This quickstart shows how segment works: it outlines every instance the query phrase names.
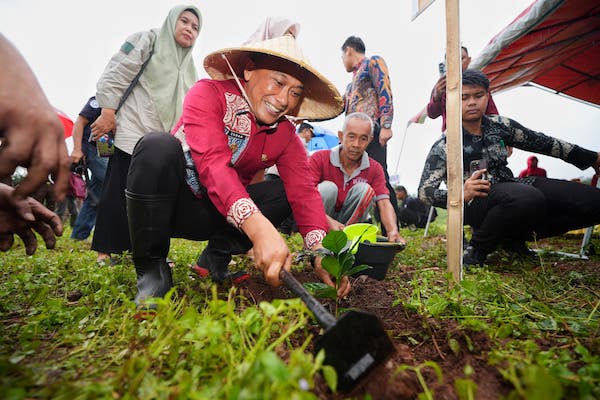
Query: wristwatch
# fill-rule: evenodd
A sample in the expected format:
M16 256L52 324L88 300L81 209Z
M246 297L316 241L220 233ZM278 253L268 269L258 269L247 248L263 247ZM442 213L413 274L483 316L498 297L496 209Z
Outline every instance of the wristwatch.
M391 127L391 123L387 122L385 123L381 126L385 129L390 129Z

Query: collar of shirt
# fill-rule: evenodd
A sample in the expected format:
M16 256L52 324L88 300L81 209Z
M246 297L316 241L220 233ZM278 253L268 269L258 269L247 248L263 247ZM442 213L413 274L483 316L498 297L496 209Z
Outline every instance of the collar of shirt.
M363 59L354 66L353 72L354 76L365 62L366 62L367 58L368 57L364 57Z
M359 167L349 176L346 172L341 164L340 156L341 144L331 149L330 156L330 161L332 165L338 168L342 171L344 178L344 185L346 183L360 174L362 170L369 169L370 165L369 157L366 151L363 153Z

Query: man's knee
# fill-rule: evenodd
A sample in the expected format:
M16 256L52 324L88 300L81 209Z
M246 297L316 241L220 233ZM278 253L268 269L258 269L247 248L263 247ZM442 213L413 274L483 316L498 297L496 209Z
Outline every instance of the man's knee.
M361 197L374 192L373 188L368 183L364 182L360 182L356 184L348 191L348 196L355 195L359 196Z
M532 186L518 183L509 183L508 189L502 196L501 203L505 208L510 209L510 215L517 218L524 217L529 217L534 218L539 216L543 216L546 212L546 198L543 192Z
M149 133L140 139L134 148L128 173L127 184L128 189L135 192L163 185L173 185L180 174L178 171L184 169L183 156L180 142L171 135L164 133Z
M323 200L332 198L336 200L338 193L338 188L336 184L330 181L324 181L320 183L319 183L317 187L320 194Z
M167 133L157 133L148 133L141 138L136 145L133 152L133 157L138 157L142 155L145 157L151 158L158 160L170 155L171 153L176 154L181 150L181 143L173 136Z

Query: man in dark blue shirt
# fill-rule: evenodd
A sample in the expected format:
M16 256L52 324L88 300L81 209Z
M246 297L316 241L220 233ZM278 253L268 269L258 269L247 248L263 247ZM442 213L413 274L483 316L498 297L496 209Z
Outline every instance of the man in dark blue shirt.
M401 226L406 227L425 228L429 216L430 206L429 206L419 199L408 195L405 187L401 185L394 186L399 207L398 221ZM437 212L434 207L431 221L433 222L437 216Z
M97 153L96 145L94 141L90 141L91 130L90 125L100 116L101 110L95 97L91 97L87 102L79 114L74 124L72 136L74 146L71 155L72 161L75 165L83 159L87 167L91 172L91 177L87 183L87 189L88 193L76 221L72 231L71 238L77 240L83 240L87 239L95 225L98 201L100 200L108 162L108 158L99 157Z

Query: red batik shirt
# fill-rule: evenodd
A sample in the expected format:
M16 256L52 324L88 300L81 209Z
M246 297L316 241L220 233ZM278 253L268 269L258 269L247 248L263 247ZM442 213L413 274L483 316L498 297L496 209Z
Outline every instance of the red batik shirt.
M208 197L222 215L239 230L245 219L259 210L246 191L246 187L258 171L277 165L286 193L300 232L304 238L306 248L311 248L322 240L328 228L325 212L319 193L306 178L308 167L306 152L291 123L285 117L271 126L258 125L247 103L234 80L222 81L205 79L199 81L190 89L184 101L182 116L172 132L182 143L183 148L193 161L199 182ZM199 195L197 190L191 186L192 191Z

